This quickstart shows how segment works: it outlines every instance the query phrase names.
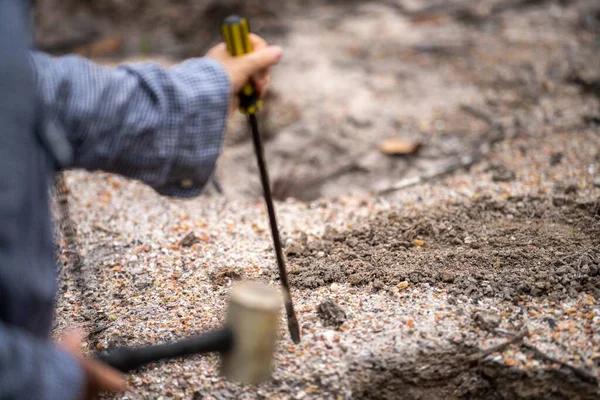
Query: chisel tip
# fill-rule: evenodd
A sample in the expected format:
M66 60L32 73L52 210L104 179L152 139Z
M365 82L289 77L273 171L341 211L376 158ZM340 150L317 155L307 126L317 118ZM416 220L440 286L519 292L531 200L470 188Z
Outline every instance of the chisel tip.
M288 329L292 340L295 344L299 344L301 340L300 330L296 315L292 304L286 301L286 309L288 325Z

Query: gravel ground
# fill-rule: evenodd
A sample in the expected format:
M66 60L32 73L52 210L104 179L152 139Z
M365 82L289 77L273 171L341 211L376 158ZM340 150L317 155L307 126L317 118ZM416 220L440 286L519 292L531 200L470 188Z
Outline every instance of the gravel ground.
M384 81L378 87L353 79L360 91L348 106L340 98L351 94L337 91L343 64L322 62L331 86L321 84L314 69L306 68L307 81L288 82L275 75L273 104L295 104L300 119L286 125L269 114L269 126L288 126L266 145L275 170L284 173L282 148L297 149L301 130L336 141L342 132L346 137L340 159L358 148L359 137L377 140L389 137L394 123L374 113L382 100L397 116L402 136L423 138L423 152L411 159L388 159L373 152L358 164L370 166L367 173L358 171L325 182L311 203L290 198L276 205L288 258L295 304L303 335L301 345L293 345L283 325L272 380L258 386L240 386L221 379L215 355L152 365L128 378L132 389L117 399L174 398L196 399L259 398L424 398L599 398L600 360L600 180L600 98L597 43L600 11L592 1L579 1L564 7L551 1L489 15L476 8L470 17L451 9L409 17L392 6L378 3L359 6L359 43L377 43L376 24L406 29L388 32L389 39L405 32L417 46L445 35L456 40L441 50L403 52L404 86L396 93L382 94L373 88L388 86L385 76L399 72L389 66L399 55L384 47L375 48L379 58L367 69L370 52L359 58L356 77ZM227 291L236 278L258 279L277 285L274 256L262 200L248 187L237 188L234 182L253 176L249 143L238 136L234 122L219 172L226 196L209 191L205 196L186 201L161 198L143 184L106 174L74 171L67 174L73 217L77 225L85 264L79 271L63 265L56 333L71 325L84 325L91 333L85 347L92 353L118 344L135 345L168 341L219 326L224 317ZM308 66L318 55L309 52L330 40L346 35L343 21L320 41L306 36L314 27L300 16L288 33L289 54L303 55ZM473 154L479 161L470 168L398 191L379 191L398 180L423 174L455 161L458 155ZM297 75L300 63L294 57L280 67ZM323 89L331 92L318 107L309 105ZM319 155L299 163L307 168L319 168ZM192 232L198 240L186 247L180 241ZM375 122L361 125L362 106ZM64 240L59 241L62 261L66 260ZM283 90L288 84L296 89L287 98ZM234 162L249 166L235 174ZM447 53L454 50L460 45L460 58ZM346 60L358 60L353 52Z

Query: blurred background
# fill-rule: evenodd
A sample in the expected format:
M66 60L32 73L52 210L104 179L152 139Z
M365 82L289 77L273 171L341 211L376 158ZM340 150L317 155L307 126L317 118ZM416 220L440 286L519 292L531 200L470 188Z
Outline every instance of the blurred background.
M136 62L150 59L167 66L189 57L201 56L220 39L220 23L230 13L248 16L252 29L270 42L285 46L285 60L276 67L265 111L259 116L276 197L309 200L352 193L389 191L422 177L433 177L474 165L489 157L491 147L507 141L524 155L535 141L546 140L552 132L599 125L600 119L598 100L600 93L600 3L596 0L399 0L347 1L325 0L264 1L159 0L37 0L35 17L37 48L58 55L74 52L111 66L124 62ZM224 156L220 159L215 181L206 195L258 196L261 192L245 121L240 114L231 120ZM517 173L510 166L492 161L487 167L495 181L510 181Z

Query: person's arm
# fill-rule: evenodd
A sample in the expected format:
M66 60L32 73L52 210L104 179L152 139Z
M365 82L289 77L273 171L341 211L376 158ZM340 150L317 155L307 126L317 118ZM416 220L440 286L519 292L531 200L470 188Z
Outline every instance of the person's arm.
M166 69L151 63L121 66L117 68L102 67L78 56L53 57L40 53L33 53L32 57L46 113L64 131L73 151L73 167L114 172L145 182L164 195L192 196L198 194L211 175L221 150L231 96L228 73L221 63L207 57L189 60L176 66Z
M29 247L31 237L38 238L24 228L36 221L37 216L25 215L26 221L20 220L20 204L27 202L34 203L41 200L27 198L24 194L36 192L24 190L36 179L31 177L34 153L28 147L32 140L36 119L36 93L33 75L28 62L28 51L30 31L27 21L29 17L28 2L20 0L1 0L0 6L0 201L0 399L80 400L85 379L83 372L74 358L52 346L49 342L37 339L23 330L9 326L2 322L13 306L10 296L2 287L8 282L7 275L15 274L21 279L35 279L27 273L36 269L20 269L18 263L23 260L28 261L32 258L19 258L19 251L32 252L39 248L41 244ZM22 312L27 314L27 306L22 306ZM16 248L15 243L21 244L21 249Z
M0 399L6 399L23 400L27 399L48 400L79 400L83 398L85 377L79 362L67 352L55 347L49 342L38 339L21 330L8 327L0 322Z

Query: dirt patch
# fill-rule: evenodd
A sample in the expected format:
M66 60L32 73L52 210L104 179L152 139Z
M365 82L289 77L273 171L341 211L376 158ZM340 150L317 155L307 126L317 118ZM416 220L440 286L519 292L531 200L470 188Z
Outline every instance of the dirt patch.
M353 390L353 397L357 399L514 399L598 399L597 383L589 382L567 369L555 369L550 367L536 371L524 371L487 358L473 362L474 350L457 347L455 348L426 351L400 358L383 354L364 360L358 360L349 367L354 381Z
M342 282L354 285L370 285L374 288L391 288L406 280L413 284L446 285L450 294L479 298L483 296L514 299L521 295L549 295L559 298L588 290L600 297L600 239L599 202L579 202L569 197L553 198L513 197L501 202L485 198L462 204L450 205L443 210L431 209L415 212L381 214L368 221L363 228L341 233L328 228L321 241L310 243L292 243L296 250L289 253L290 275L294 287L314 288L336 282Z

